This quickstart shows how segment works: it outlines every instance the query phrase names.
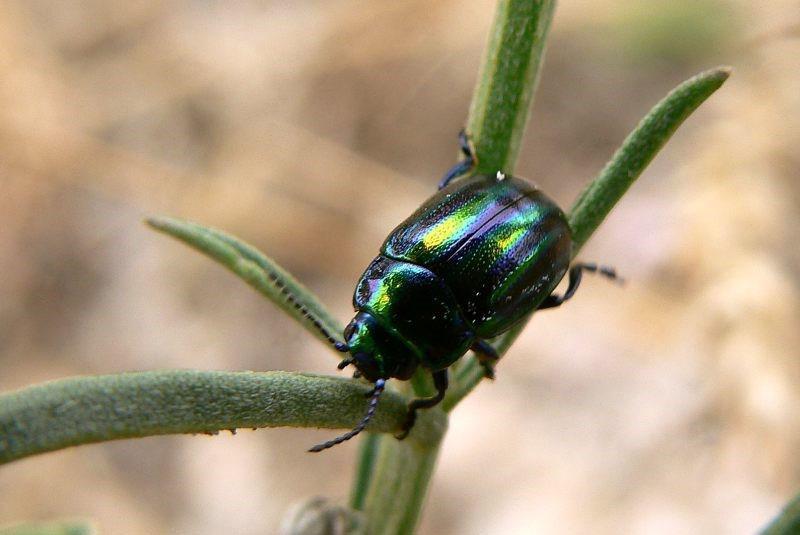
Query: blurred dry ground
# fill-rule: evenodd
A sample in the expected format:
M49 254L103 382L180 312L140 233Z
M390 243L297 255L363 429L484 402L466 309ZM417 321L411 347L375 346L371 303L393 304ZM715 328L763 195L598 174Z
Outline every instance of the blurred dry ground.
M261 247L321 295L345 321L354 283L390 229L433 191L438 176L453 160L494 5L487 0L386 2L174 1L157 2L7 0L0 10L0 390L72 375L169 368L335 371L332 360L302 330L224 270L141 226L142 216L155 213L183 217L228 230ZM800 488L800 383L799 282L800 10L793 0L605 0L588 3L563 1L558 8L538 96L516 174L535 181L566 207L653 102L674 85L700 69L723 63L734 66L733 78L683 127L585 249L582 257L615 265L628 281L624 289L590 278L570 306L538 315L498 370L498 381L480 386L454 414L421 526L422 534L551 533L645 534L752 533ZM290 504L319 494L345 500L353 467L355 443L314 457L303 451L331 431L263 430L215 437L163 437L77 448L22 461L0 469L0 522L67 517L95 518L103 534L273 534Z

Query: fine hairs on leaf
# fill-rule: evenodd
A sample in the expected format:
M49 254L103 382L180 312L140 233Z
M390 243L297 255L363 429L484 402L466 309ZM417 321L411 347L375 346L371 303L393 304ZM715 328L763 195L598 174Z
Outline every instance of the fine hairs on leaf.
M353 427L362 420L369 386L359 381L332 376L285 372L238 372L173 370L169 371L137 372L99 376L79 376L28 387L0 395L0 465L29 456L71 446L119 439L179 433L202 433L211 434L230 429L286 426L340 429ZM396 391L386 390L370 424L370 429L378 432L397 433L406 419L406 400ZM447 423L440 413L425 414L419 430L408 440L423 443L438 440Z

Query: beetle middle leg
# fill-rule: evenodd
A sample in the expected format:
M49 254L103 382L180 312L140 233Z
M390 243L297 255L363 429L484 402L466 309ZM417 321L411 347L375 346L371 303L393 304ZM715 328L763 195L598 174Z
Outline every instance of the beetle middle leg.
M437 394L429 398L420 398L412 400L409 405L406 420L400 434L395 437L399 440L402 440L407 437L414 425L416 420L416 411L420 409L433 407L443 400L448 384L448 373L446 369L432 373L434 385L437 390Z
M469 172L478 163L472 145L464 129L459 132L459 140L460 148L465 158L447 171L441 180L438 186L440 190L447 186L452 180Z
M585 271L602 275L612 280L622 281L614 269L606 266L599 266L594 263L577 263L570 268L568 278L569 276L567 291L562 295L554 293L547 297L537 308L537 310L558 307L566 301L573 297L579 286L582 278L582 272Z
M476 355L480 364L484 369L484 377L492 380L495 378L494 367L495 363L499 360L499 356L497 352L491 344L484 340L476 340L470 348Z

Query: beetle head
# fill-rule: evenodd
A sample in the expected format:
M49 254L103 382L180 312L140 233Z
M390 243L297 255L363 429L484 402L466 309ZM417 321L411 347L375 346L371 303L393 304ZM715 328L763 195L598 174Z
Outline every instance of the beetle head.
M393 377L403 380L409 379L418 365L418 359L412 351L397 334L385 328L368 312L361 312L357 314L345 329L344 334L351 357L342 361L340 368L352 363L364 378L372 382Z

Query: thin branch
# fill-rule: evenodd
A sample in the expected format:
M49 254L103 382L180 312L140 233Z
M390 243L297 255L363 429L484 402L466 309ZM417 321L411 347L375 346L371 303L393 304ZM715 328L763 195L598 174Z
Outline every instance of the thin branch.
M370 388L364 383L349 379L284 372L229 372L180 370L69 378L30 387L0 395L0 464L37 454L76 445L117 439L179 433L201 433L214 434L222 430L282 426L348 429L361 419L366 408L365 394ZM399 393L388 391L384 395L376 415L368 427L374 432L399 432L406 415L406 401ZM409 440L438 442L446 424L440 411L427 411L425 421Z

